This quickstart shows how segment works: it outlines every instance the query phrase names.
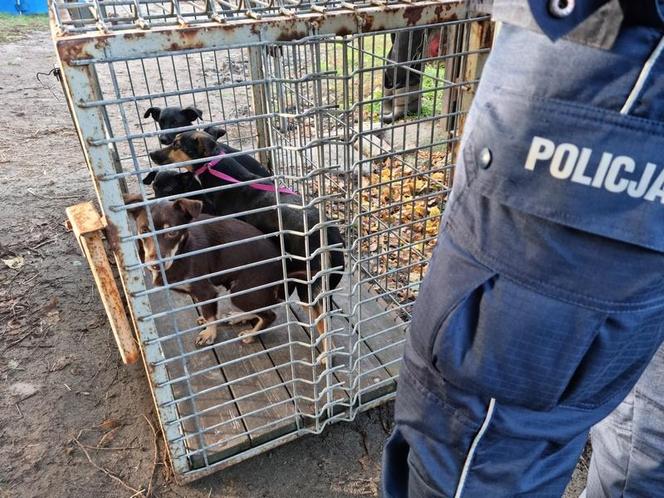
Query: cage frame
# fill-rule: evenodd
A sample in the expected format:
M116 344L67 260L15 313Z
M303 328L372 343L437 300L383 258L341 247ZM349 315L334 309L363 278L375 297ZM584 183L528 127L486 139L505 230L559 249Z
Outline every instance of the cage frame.
M125 295L133 296L127 310L138 334L142 356L174 473L179 483L189 482L295 439L306 433L319 433L336 419L330 417L314 430L292 432L202 468L191 470L184 442L175 426L163 422L178 419L166 367L159 360L164 358L159 349L158 334L153 321L140 318L152 315L140 261L134 241L123 241L117 234L131 232L126 212L116 207L123 205L123 190L120 182L112 182L101 189L100 179L117 173L118 162L104 133L105 118L100 107L88 105L103 100L94 64L210 50L259 47L266 44L313 40L320 36L364 34L402 28L423 26L464 19L469 15L467 2L460 0L417 0L386 3L378 1L360 5L342 2L333 9L320 8L294 14L281 12L275 15L263 17L244 16L236 19L215 20L189 25L184 23L154 27L79 33L70 31L59 19L57 3L51 5L51 23L67 101L93 182L99 205L106 208L102 214L102 223L109 248L117 266ZM471 46L476 52L466 67L460 68L466 80L475 80L480 73L486 53L482 51L491 44L491 31L488 19L471 25ZM368 410L394 397L394 391L362 404L360 411ZM264 147L270 147L267 131L259 126L258 141ZM474 88L462 88L467 97L462 105L466 111L474 92ZM254 75L262 69L258 57L252 57L250 62ZM260 87L256 87L255 102L262 102L265 98ZM150 170L133 172L142 175Z

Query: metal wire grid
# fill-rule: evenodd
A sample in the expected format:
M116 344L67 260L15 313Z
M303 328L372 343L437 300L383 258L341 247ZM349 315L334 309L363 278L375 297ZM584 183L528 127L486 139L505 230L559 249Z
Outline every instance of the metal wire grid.
M242 349L239 338L222 334L215 345L197 349L191 346L196 333L204 327L191 320L196 306L176 297L166 274L163 255L158 255L162 286L136 285L129 299L137 320L143 324L141 337L153 374L153 390L177 472L193 475L240 460L304 433L320 433L330 422L352 419L356 413L391 398L411 307L437 234L437 225L451 182L452 159L467 101L476 79L467 77L466 60L488 51L470 47L470 26L487 18L474 18L415 28L345 36L312 36L299 41L212 50L208 49L168 52L152 57L96 59L92 65L93 86L86 96L75 95L78 107L100 113L104 130L87 141L87 147L108 149L112 161L98 177L100 191L118 189L140 193L149 218L149 232L142 234L120 230L125 275L143 275L146 266L130 254L141 238L155 238L174 229L156 230L151 214L155 202L140 180L152 167L147 152L158 148L159 127L142 115L149 106L195 106L203 111L205 124L224 125L229 143L272 167L274 185L287 184L302 195L300 207L313 206L321 218L338 224L346 242L344 279L338 289L323 288L323 295L315 295L310 284L307 296L291 295L287 302L271 306L280 318L260 336L261 350ZM420 101L416 115L390 125L381 124L383 71L401 67L420 77L423 85L413 93ZM439 48L435 54L414 54L412 59L396 62L388 54L394 34L408 35L410 45L416 33L424 34L425 44L437 39ZM315 331L315 318L302 306L324 296L332 296L325 301L327 335L319 339ZM324 339L334 338L334 366L326 369L319 356ZM115 219L123 215L125 207L102 192L103 208ZM322 250L341 250L328 247L323 224L311 227L304 219L305 230L320 234ZM282 248L285 229L281 219L277 234ZM331 272L328 260L323 266L326 282ZM201 128L201 122L178 130ZM428 63L417 70L417 59ZM262 212L281 208L281 202ZM228 294L215 299L227 303ZM172 169L187 163L156 168ZM278 258L285 267L287 254Z
M471 93L479 79L468 76L467 58L487 54L488 48L471 48L471 24L486 21L484 16L459 21L338 38L333 37L283 46L277 57L266 57L268 77L273 83L268 86L267 98L279 115L271 119L272 143L277 144L275 164L288 165L290 175L317 170L321 174L311 177L310 193L331 200L331 214L344 222L349 262L348 309L354 320L350 333L351 371L359 399L365 390L376 389L376 383L361 383L375 371L363 368L366 356L378 356L391 375L377 384L394 381L405 339L403 332L410 320L413 303L437 238L441 214L452 183L453 160ZM386 98L382 95L384 72L403 67L407 73L404 86L409 87L412 74L419 77L420 87L410 92L419 102L417 111L407 119L390 124L380 123ZM395 36L406 36L411 58L397 62L390 58L390 47ZM419 53L411 47L421 38L423 48ZM432 44L438 47L436 53L425 53ZM369 342L382 346L363 348ZM297 78L307 73L306 83ZM362 402L353 409L364 409Z
M487 49L471 50L467 48L470 31L461 28L484 17L457 22L336 39L319 40L316 44L290 45L280 57L285 61L313 59L319 70L307 75L317 83L275 83L270 93L278 116L272 119L273 142L281 144L276 162L289 168L288 173L297 175L312 169L322 169L324 185L315 182L312 191L330 193L340 201L333 205L335 215L345 220L353 230L350 237L356 242L357 261L383 291L396 290L386 278L389 272L376 270L375 259L395 253L393 259L403 261L398 270L407 270L415 260L425 265L428 260L411 242L412 234L440 214L409 220L408 207L419 201L425 201L429 207L441 208L451 183L452 158L449 152L459 140L457 123L465 116L463 94L479 80L460 77L465 71L465 62L468 56L487 53ZM406 120L391 124L380 124L382 104L387 98L381 95L383 72L396 66L403 67L424 77L424 88L411 92L414 96L428 101ZM395 64L387 58L390 36L400 32L412 38L418 31L425 32L426 40L440 39L439 45L451 44L457 51L423 58L429 65L426 72L407 67L419 61L412 59ZM293 71L294 65L272 58L268 67L274 80L284 71ZM425 182L417 187L421 195L404 194L408 181L415 179ZM397 236L399 245L373 244L380 235ZM360 219L377 223L371 231L361 229ZM435 240L435 233L417 241L430 247ZM360 203L365 196L382 202ZM367 165L374 170L371 174L360 174ZM391 215L391 221L381 217L384 211ZM380 135L380 143L368 138ZM358 142L368 144L368 148L358 146ZM457 75L448 76L456 68Z
M164 265L166 260L159 254L160 272L164 285L133 294L132 298L161 296L165 303L162 310L138 319L158 322L159 337L144 342L144 346L160 344L165 358L152 364L182 371L159 385L183 393L160 407L178 406L178 416L166 424L190 427L189 431L178 436L172 443L184 440L187 449L186 457L204 467L210 466L217 449L232 445L241 446L243 438L291 422L299 431L320 432L331 419L331 405L338 390L348 391L330 371L321 371L317 351L320 341L314 332L307 337L292 337L292 327L315 329L308 315L295 316L288 306L280 304L271 307L282 319L263 333L285 332L286 339L280 345L264 346L264 350L238 357L227 354L230 349L239 351L240 338L234 337L195 351L188 344L203 327L190 320L183 325L182 316L194 310L195 304L176 301L174 295L163 291L186 284L190 281L169 282ZM144 186L135 179L145 176L149 150L157 148L155 124L143 122L142 115L148 106L159 105L194 105L203 109L225 126L236 147L257 152L269 152L270 148L260 148L257 143L256 123L260 117L249 113L252 87L262 82L250 76L247 63L250 48L168 56L151 60L115 61L95 66L101 87L101 99L82 105L103 108L109 136L94 145L112 145L118 159L117 172L101 178L101 182L126 182L130 191L140 191L149 215L153 204ZM198 406L197 400L253 382L276 372L281 379L257 391L227 398L211 406ZM253 365L257 363L268 364L264 368L234 379L213 374L238 364ZM245 422L287 405L288 413L263 417L268 421L260 426L253 420L250 430ZM136 241L170 231L156 230L151 218L149 233L124 237L122 241ZM233 412L233 406L254 400L259 407L241 414ZM303 194L307 190L303 177L290 177L290 183ZM269 391L284 390L288 386L288 395L273 403ZM205 435L222 431L233 433L210 443ZM201 366L195 357L215 354L216 361ZM209 67L217 76L216 81L206 81ZM144 271L146 265L142 263L127 269ZM316 299L311 290L308 296L300 296L307 302ZM294 371L297 364L303 364L309 372ZM213 424L203 419L215 415L220 419ZM342 410L335 418L348 417L348 410ZM230 297L224 294L215 300L225 303ZM211 375L211 379L202 383L197 380ZM175 200L192 194L170 196ZM316 226L305 226L305 230L316 230ZM295 345L300 350L297 356L293 351ZM220 319L216 322L223 325L228 320ZM330 330L328 334L336 334L340 329ZM283 369L292 371L281 377ZM302 303L292 296L290 302ZM301 394L303 386L312 386ZM220 78L225 71L230 77Z
M148 29L153 27L194 25L212 22L225 23L248 19L259 19L280 16L291 16L309 13L326 13L346 9L354 9L377 5L396 3L400 0L382 0L378 2L369 0L198 0L77 0L72 1L52 0L52 8L58 28L63 32L80 33L99 31L108 32L131 29Z

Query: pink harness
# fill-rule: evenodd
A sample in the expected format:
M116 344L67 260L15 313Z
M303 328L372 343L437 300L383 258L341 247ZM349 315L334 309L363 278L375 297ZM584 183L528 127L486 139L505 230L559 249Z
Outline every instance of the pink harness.
M199 176L204 173L207 172L218 178L231 183L242 183L242 182L229 175L219 171L213 168L221 161L221 157L204 165L194 172L195 176ZM289 195L298 195L297 193L286 187L280 187L277 189L272 185L268 185L260 183L253 183L246 186L257 190L274 192L278 190L281 193Z

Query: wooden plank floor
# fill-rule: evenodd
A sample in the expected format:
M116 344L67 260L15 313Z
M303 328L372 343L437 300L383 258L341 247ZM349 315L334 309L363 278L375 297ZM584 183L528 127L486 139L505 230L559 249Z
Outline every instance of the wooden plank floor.
M394 390L396 386L393 381L386 380L397 378L399 370L399 363L394 361L401 358L403 351L403 344L399 344L405 337L405 325L395 313L385 313L386 303L366 285L359 286L359 304L356 288L351 287L349 276L344 276L338 287L343 291L334 296L334 301L351 319L349 326L351 331L355 327L360 332L359 343L359 353L362 358L359 367L359 387L362 392L360 401L364 403ZM353 292L352 299L352 306L356 309L354 314L349 297L349 291ZM360 316L356 317L358 308L362 308Z
M267 441L296 430L296 411L292 397L268 352L259 337L266 335L271 335L287 327L276 320L270 329L260 335L253 343L247 344L238 341L227 344L221 344L214 348L218 360L227 379L232 382L230 388L249 434L252 445L256 446ZM221 325L217 341L221 342L236 338L242 330L251 329L251 324Z
M336 354L334 365L337 371L324 376L322 367L313 370L308 364L316 360L323 348L312 348L311 327L304 327L295 322L310 323L308 312L296 305L285 303L276 310L277 318L270 330L258 335L254 343L244 344L233 339L250 325L219 325L216 347L203 352L195 346L196 330L174 337L175 330L185 330L196 327L198 316L194 308L157 319L156 324L160 337L168 338L161 343L165 358L174 359L166 364L177 405L188 450L193 453L190 459L194 469L205 465L202 449L207 447L207 463L213 463L297 430L298 419L301 426L309 426L321 421L330 413L337 413L350 405L351 376L359 374L353 394L359 394L359 401L364 403L396 389L393 377L398 370L396 365L384 368L382 363L400 357L402 347L383 349L390 341L403 339L403 326L395 328L395 322L391 315L379 316L362 324L362 340L359 345L359 372L357 349L354 355L349 354L352 338L347 335L353 328L353 320L348 318L349 304L346 288L333 298L344 313L331 317L331 326L337 337L334 342L341 351ZM152 295L150 299L154 313L191 304L191 298L181 293L163 291ZM367 289L362 290L362 299L369 299L363 306L363 318L382 314L381 302ZM327 401L335 401L332 411L324 414L322 409ZM327 385L329 396L322 394ZM388 327L393 327L392 331L381 333ZM340 284L348 286L348 278Z
M275 349L269 354L274 364L280 367L279 372L287 386L292 398L296 400L298 412L302 415L301 419L304 425L311 425L316 423L316 416L327 401L327 397L322 393L327 384L326 376L317 381L317 377L322 373L322 369L312 369L308 364L313 363L322 352L322 348L313 348L309 346L312 342L309 331L294 322L309 323L308 315L298 306L290 305L288 311L291 315L291 323L275 333L263 334L260 338L266 349ZM348 398L341 388L328 390L336 402L345 402ZM277 314L279 323L286 323L288 319L285 307ZM330 375L330 385L340 383L339 378L335 375Z
M171 337L161 343L165 358L178 358L167 364L167 371L171 381L189 376L187 380L181 380L173 383L172 387L174 399L191 398L176 404L179 416L186 419L182 421L182 430L186 437L186 445L189 451L195 452L206 447L212 447L207 451L208 463L219 460L248 448L250 444L249 438L245 435L245 427L239 418L240 414L229 387L216 388L209 392L202 392L213 387L225 384L226 380L213 350L201 351L195 347L196 330L178 337L173 334L178 330L186 330L196 326L198 315L193 308L156 319L156 326L161 337ZM170 301L166 290L149 296L153 313L166 311L193 303L189 297L179 293L170 292ZM194 468L205 465L205 459L202 452L192 454L191 461ZM182 358L183 353L194 353ZM218 425L227 420L232 421L222 425ZM212 408L221 404L225 406L218 408Z
M392 377L398 377L400 366L400 362L405 344L406 326L394 311L386 313L387 303L374 291L365 284L359 286L361 314L361 341L366 343L375 356L385 367Z

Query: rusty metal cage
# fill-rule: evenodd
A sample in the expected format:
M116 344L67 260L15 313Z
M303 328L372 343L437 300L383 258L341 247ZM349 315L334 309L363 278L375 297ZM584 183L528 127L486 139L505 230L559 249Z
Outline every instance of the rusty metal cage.
M194 479L305 434L320 433L331 422L352 420L358 413L393 398L414 299L432 251L450 186L460 131L492 39L489 18L469 11L464 1L275 1L91 0L51 2L51 24L69 105L97 193L108 245L117 266L175 473L181 481ZM258 160L271 174L156 198L142 180L151 172L196 170L216 159L229 160L248 155ZM161 253L160 240L234 219L254 219L275 220L273 227L238 241L206 246L187 253ZM158 210L202 194L223 203L226 196L258 184L272 200L265 205L249 203L240 209L189 219L185 225L170 226L159 222ZM188 258L206 258L225 248L237 255L255 241L266 239L276 247L275 256L228 270L204 272L173 279L171 266ZM225 148L201 157L179 155L165 164L156 164L149 152L168 147L159 143L169 134L209 129L222 126L226 133L218 139ZM242 282L267 263L279 265L279 278L254 287L230 288L197 303L179 290L233 271ZM384 87L385 74L399 70L405 75L408 101L413 103L406 117L385 124L386 102L393 98ZM196 107L199 119L164 130L145 113L149 107ZM280 297L255 310L231 316L230 298L271 287ZM247 337L235 320L270 310L277 318L265 328L254 327ZM217 330L216 342L198 347L195 338L212 324ZM208 304L219 305L213 321L199 318L200 308ZM396 57L393 45L397 38L407 41L407 57ZM294 236L305 240L303 252L289 250ZM329 240L336 229L344 242ZM143 221L135 224L136 212L144 213ZM300 273L289 271L297 263Z

